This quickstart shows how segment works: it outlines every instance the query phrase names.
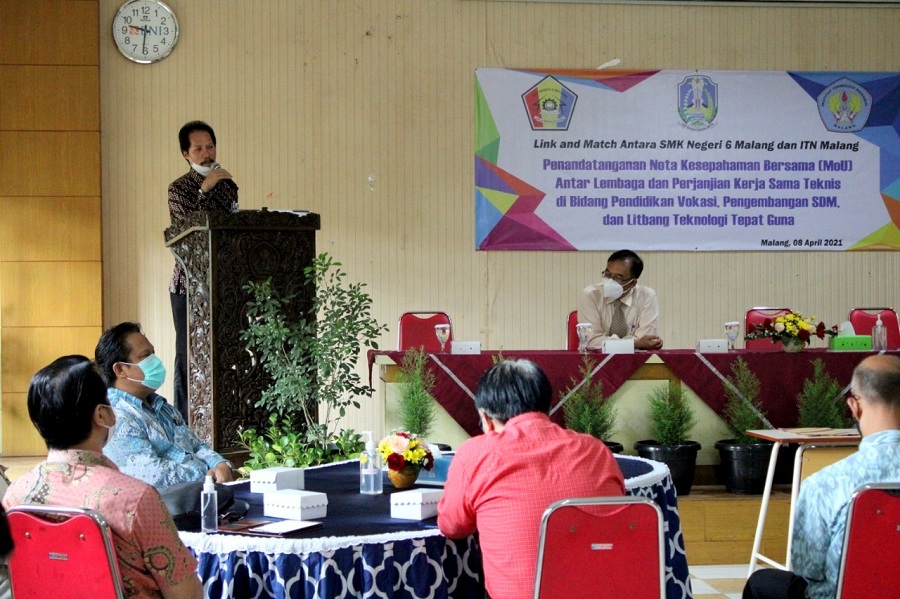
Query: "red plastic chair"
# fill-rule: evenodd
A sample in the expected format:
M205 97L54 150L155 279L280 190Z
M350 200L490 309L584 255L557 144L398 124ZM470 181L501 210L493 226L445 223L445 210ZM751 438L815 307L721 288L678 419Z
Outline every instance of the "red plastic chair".
M792 314L791 310L786 308L754 307L747 311L745 319L745 333L751 333L756 325L762 325L766 319L773 320L777 317L786 314ZM745 340L745 348L757 350L782 350L780 342L773 343L771 338L760 338L762 339Z
M865 599L900 596L900 483L872 483L858 488L853 494L847 516L847 522L837 585L836 599Z
M10 577L13 595L17 599L43 599L49 596L59 599L124 599L124 594L117 560L110 530L104 518L95 511L83 508L37 505L19 505L8 510L8 519L15 546L9 561Z
M900 325L896 311L891 308L855 308L850 311L848 319L857 335L870 335L879 315L881 316L882 324L886 327L887 341L887 349L896 349L900 348Z
M440 352L441 346L435 334L435 325L444 324L451 326L450 335L444 350L449 352L453 336L451 319L445 312L407 312L400 316L398 327L398 350L403 351L414 348L424 347L425 352L432 353Z
M647 498L626 496L567 499L555 502L545 511L541 523L534 592L533 599L622 599L665 599L663 517L659 507Z
M569 351L577 351L579 348L579 340L576 326L578 323L578 312L576 310L570 312L567 318L566 329L567 333L566 342L566 349Z

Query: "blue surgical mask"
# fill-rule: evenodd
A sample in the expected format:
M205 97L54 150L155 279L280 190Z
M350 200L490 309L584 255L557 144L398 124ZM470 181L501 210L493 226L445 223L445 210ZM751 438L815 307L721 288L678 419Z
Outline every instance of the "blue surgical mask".
M144 380L138 380L126 377L129 380L137 382L154 391L160 388L165 381L166 371L165 367L159 357L154 354L150 354L137 364L127 363L124 364L135 365L144 373Z

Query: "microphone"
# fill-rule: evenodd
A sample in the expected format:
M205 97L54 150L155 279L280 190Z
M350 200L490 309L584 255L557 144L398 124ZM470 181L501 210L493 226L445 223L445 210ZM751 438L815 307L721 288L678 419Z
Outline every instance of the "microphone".
M218 162L214 162L211 166L211 170L214 170L222 168L220 164Z

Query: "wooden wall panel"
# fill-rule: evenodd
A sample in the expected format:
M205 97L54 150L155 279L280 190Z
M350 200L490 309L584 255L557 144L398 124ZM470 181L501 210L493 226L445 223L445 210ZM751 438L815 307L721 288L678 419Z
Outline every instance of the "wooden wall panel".
M61 65L97 65L98 41L98 13L96 0L4 0L0 5L0 64Z
M2 453L6 456L35 456L45 454L47 450L46 445L30 419L27 407L27 393L2 393L2 405L3 417L1 430L3 442Z
M0 293L0 308L3 312L3 327L65 327L96 326L102 322L102 283L101 279L102 267L101 262L5 262L0 265L0 280L4 281ZM4 347L4 358L9 359L9 348Z
M85 355L93 359L96 344L102 332L99 326L86 327L4 327L0 341L4 349L4 358L2 374L3 393L27 392L30 381L35 372L60 356L72 354Z
M99 131L99 68L95 66L15 66L0 66L0 130L62 130L73 131L78 130Z
M100 136L98 132L34 132L0 131L0 196L100 196Z
M0 261L16 262L39 261L101 261L101 201L99 197L0 198L0 213L4 216L0 220ZM40 242L33 242L36 236Z

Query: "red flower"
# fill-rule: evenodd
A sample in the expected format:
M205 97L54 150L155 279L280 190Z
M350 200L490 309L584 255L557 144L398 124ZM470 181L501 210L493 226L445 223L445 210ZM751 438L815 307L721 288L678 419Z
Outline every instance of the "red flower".
M387 464L390 470L399 471L403 469L406 465L406 461L404 457L399 454L393 453L388 456L387 460Z
M393 433L397 436L406 438L410 438L410 434L406 432L395 432L397 433Z
M825 333L825 323L820 321L817 326L816 329L815 333L818 338L823 339L824 339Z
M797 334L797 337L801 340L805 342L808 342L811 336L809 331L805 329L800 329Z

